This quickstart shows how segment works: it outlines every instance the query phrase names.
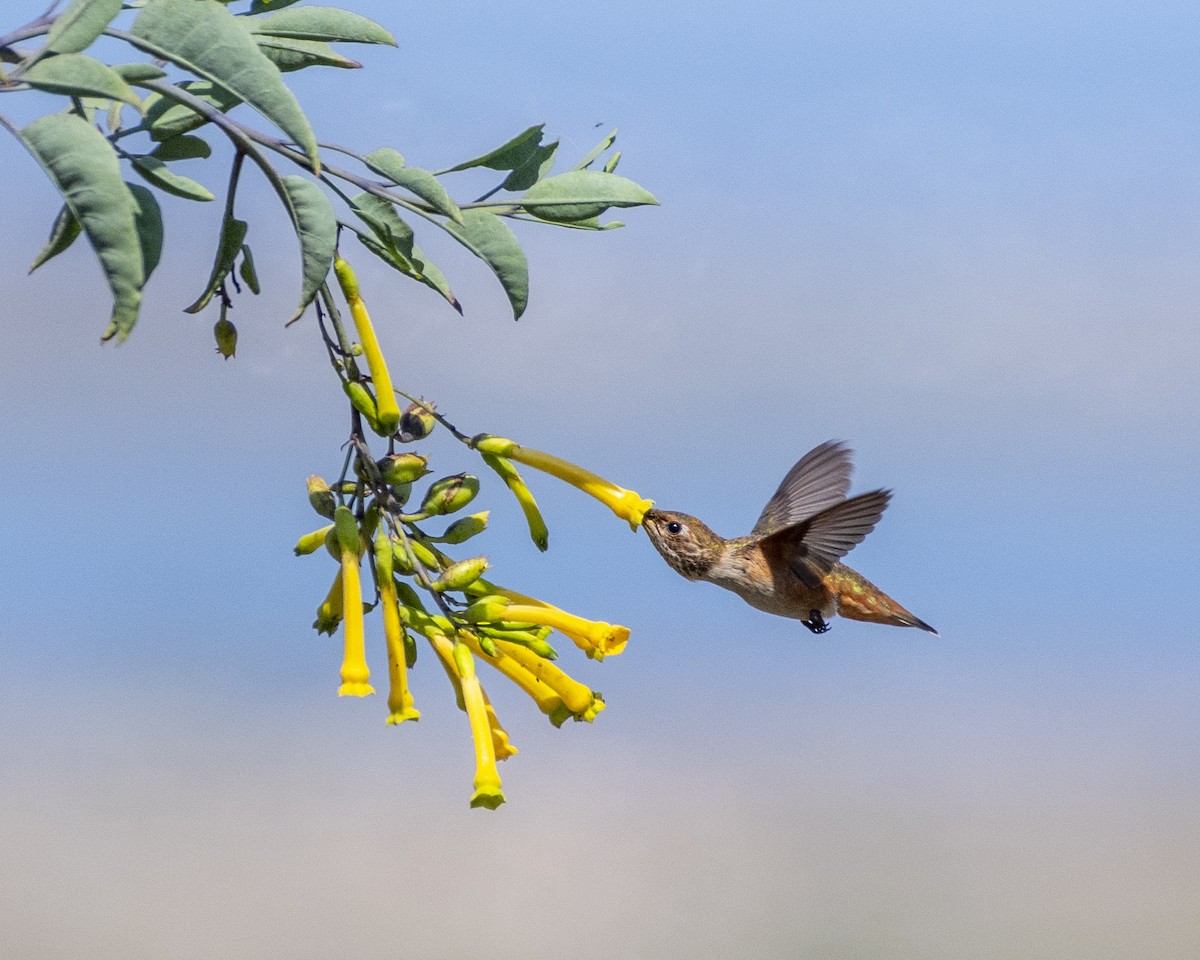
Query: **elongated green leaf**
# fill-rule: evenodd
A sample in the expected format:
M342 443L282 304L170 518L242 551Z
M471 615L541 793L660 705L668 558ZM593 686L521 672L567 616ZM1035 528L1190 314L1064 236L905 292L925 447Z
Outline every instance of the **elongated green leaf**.
M347 69L361 68L362 64L357 61L344 57L325 42L278 37L263 34L255 37L260 49L276 66L282 72L289 72L314 66L323 66Z
M47 243L34 259L28 271L30 274L44 263L68 249L81 232L81 228L79 222L71 212L68 206L64 205L60 210L53 224Z
M443 170L439 174L454 172L481 166L497 170L512 170L524 163L530 155L539 146L544 123L529 128L503 145L485 154Z
M526 190L541 179L549 170L553 163L553 159L559 145L558 140L547 144L537 146L521 164L513 169L500 187L505 190L514 191Z
M236 256L241 250L249 226L245 221L227 216L223 222L213 266L210 276L204 290L194 303L185 308L184 312L194 314L205 308L234 267Z
M80 53L64 53L40 60L26 71L22 79L35 89L72 96L95 96L125 102L141 109L142 101L119 73L99 61Z
M136 323L145 274L135 221L134 202L121 177L119 163L109 143L99 131L77 115L59 113L40 117L18 132L20 139L49 175L96 252L114 299L110 325L103 339L115 336L124 341Z
M380 148L366 155L365 159L369 168L390 180L397 185L429 203L436 211L460 223L462 219L461 211L442 185L432 173L426 170L405 165L403 155L391 148Z
M214 200L214 196L207 188L188 177L178 174L171 170L166 163L154 156L140 156L132 158L132 167L143 179L166 192L184 199L203 202Z
M211 155L211 146L207 141L200 137L188 135L180 135L164 141L153 151L151 155L162 161L175 161L193 159L205 159Z
M55 20L48 33L47 50L54 53L79 53L90 46L121 10L122 0L74 0Z
M363 16L346 10L330 7L306 6L247 18L247 25L252 32L290 38L332 42L353 42L371 44L397 45L395 39L385 28Z
M396 251L366 234L356 233L355 235L362 245L376 256L401 273L431 288L445 299L460 315L463 309L449 288L448 282L440 270L430 263L426 262L426 272L415 276L411 271L409 263L397 255Z
M301 249L302 273L302 288L299 304L289 322L298 318L311 302L326 279L332 264L337 242L337 225L335 212L324 192L312 181L300 175L290 175L282 178L290 203L290 210Z
M391 203L364 191L350 199L351 210L368 225L377 239L376 243L360 235L359 239L368 249L403 274L428 286L440 295L461 314L461 306L454 295L444 274L427 256L415 242L412 229L399 215Z
M292 5L300 0L253 0L249 12L252 15L275 12L283 8Z
M465 210L463 214L463 224L447 223L443 225L446 230L473 253L485 262L498 278L510 302L515 319L519 319L525 309L528 299L528 267L525 255L512 231L498 216L481 210Z
M158 93L151 93L145 100L145 122L150 132L151 139L162 142L205 125L208 120L188 107ZM182 81L177 86L223 112L227 112L242 102L237 95L218 84L207 81Z
M135 222L142 254L144 274L147 282L160 261L164 237L164 230L161 210L153 192L140 185L126 182L126 186L133 197Z
M215 0L149 0L136 19L131 30L133 41L146 52L167 59L200 76L224 86L278 127L304 152L315 171L320 165L315 136L296 98L284 83L279 71L261 51L243 22Z
M166 72L160 68L150 63L137 62L133 63L113 65L112 69L118 73L126 82L130 83L160 79L166 76Z
M597 158L615 142L618 130L614 129L578 162L572 169L577 170L587 169Z
M253 294L257 295L261 292L258 276L255 267L251 248L246 244L242 245L242 260L239 267L239 274Z
M576 170L543 180L533 185L521 200L522 206L531 214L545 220L567 222L585 220L595 217L610 207L630 207L642 205L658 205L654 196L634 182L618 175L587 170Z

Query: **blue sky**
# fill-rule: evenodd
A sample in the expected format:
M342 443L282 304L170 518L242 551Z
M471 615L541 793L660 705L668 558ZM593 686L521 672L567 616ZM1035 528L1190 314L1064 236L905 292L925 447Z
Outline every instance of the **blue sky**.
M634 631L627 653L598 665L564 654L563 666L604 693L610 706L594 725L555 729L497 682L488 687L521 753L502 769L510 802L495 815L468 810L468 730L427 656L414 674L421 724L385 730L381 703L336 700L337 647L308 629L331 572L320 557L293 559L290 544L312 525L302 477L336 470L344 416L310 325L280 329L294 298L295 252L269 196L247 197L264 296L238 308L239 358L223 364L210 349L211 318L182 315L206 275L219 211L166 202L169 249L134 337L120 349L96 347L108 308L92 255L82 246L25 278L57 206L50 185L13 141L0 148L6 167L0 430L9 481L10 559L0 580L5 853L0 870L0 941L21 955L126 957L389 956L514 956L944 958L1195 956L1200 722L1196 607L1200 196L1197 179L1200 12L1192 4L858 3L561 6L460 4L421 12L365 1L351 6L395 29L400 49L362 51L366 71L296 81L323 139L401 149L413 164L444 167L544 120L569 159L618 126L623 172L653 190L663 207L622 216L629 228L601 235L525 230L534 288L528 315L514 325L486 271L434 237L429 243L468 309L464 318L363 260L363 284L399 382L434 399L466 431L492 430L575 460L729 535L746 532L785 470L812 445L839 436L857 449L856 490L892 486L893 505L850 562L942 632L941 637L841 621L822 638L669 571L645 541L574 490L537 478L553 544L545 557L531 548L503 491L488 491L497 578ZM428 446L442 473L468 467L453 444ZM5 6L8 25L40 8L24 1ZM8 96L0 111L27 120L33 107Z

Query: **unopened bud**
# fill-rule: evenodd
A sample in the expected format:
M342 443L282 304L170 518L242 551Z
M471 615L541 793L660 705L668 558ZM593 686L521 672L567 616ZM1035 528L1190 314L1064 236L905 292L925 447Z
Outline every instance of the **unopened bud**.
M316 475L312 475L306 479L309 501L315 511L320 515L333 520L336 500L332 491L324 479Z
M460 544L480 533L486 528L490 511L485 511L459 519L451 524L438 541L453 545Z
M479 578L488 567L489 563L486 557L480 556L454 563L445 569L430 585L430 589L441 592L448 590L456 591L464 589Z
M490 454L494 456L507 457L517 445L514 441L502 437L486 434L479 434L471 439L470 446L482 453Z
M338 506L335 511L334 518L334 528L337 536L337 540L343 551L350 551L357 555L361 548L361 538L358 523L351 510L344 506Z
M436 424L436 419L427 407L432 407L432 404L424 404L412 403L401 414L398 430L398 438L403 442L411 442L425 438L431 433Z
M463 508L474 499L479 489L479 482L476 477L466 474L459 474L443 478L432 485L426 495L421 507L421 513L427 515L441 515L455 512Z
M428 457L414 453L403 453L390 455L378 461L377 466L385 482L393 486L408 484L424 476L430 472L427 467Z
M215 323L213 332L217 351L227 360L235 355L238 334L235 325L224 316Z
M296 556L308 555L318 550L325 542L326 535L332 528L332 524L309 533L299 538L294 550Z

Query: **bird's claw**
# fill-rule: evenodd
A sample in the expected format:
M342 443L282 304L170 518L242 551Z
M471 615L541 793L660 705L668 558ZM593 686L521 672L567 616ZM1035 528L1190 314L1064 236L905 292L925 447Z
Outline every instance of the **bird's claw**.
M819 610L810 610L810 615L809 619L800 621L814 634L823 634L827 632L831 629L831 625L825 621Z

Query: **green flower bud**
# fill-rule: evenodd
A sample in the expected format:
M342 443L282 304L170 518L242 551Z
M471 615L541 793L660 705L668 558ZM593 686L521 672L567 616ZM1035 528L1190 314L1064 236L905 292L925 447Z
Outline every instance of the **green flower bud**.
M414 453L392 454L376 462L377 466L385 482L393 486L408 484L424 476L430 472L427 468L428 457Z
M538 630L513 630L492 626L480 626L477 631L496 640L501 640L520 645L529 649L540 657L552 661L558 658L558 651L544 639L545 634Z
M373 545L376 573L380 581L391 580L394 570L394 554L393 543L385 530L380 530L375 536Z
M223 316L215 323L213 332L216 343L216 350L227 360L235 355L238 334L235 325Z
M405 483L401 484L396 484L389 487L398 505L403 506L407 501L411 495L412 483Z
M402 576L409 576L413 574L414 569L403 543L399 541L393 541L391 546L393 559L392 566L395 574Z
M489 563L486 557L481 556L457 562L446 568L430 585L431 589L440 592L448 590L456 591L461 590L478 579L488 567Z
M360 551L362 543L358 523L351 510L347 507L341 505L336 508L334 516L334 528L337 536L337 540L343 550L352 552L356 554Z
M436 420L426 407L432 407L432 404L424 405L412 403L403 412L399 422L398 435L401 442L411 442L425 438L431 433L436 424Z
M462 543L481 532L486 528L490 511L484 511L460 519L451 524L440 538L435 538L440 542L456 545Z
M460 510L473 500L479 489L479 482L476 477L466 474L459 474L437 480L429 489L422 504L420 512L427 516L448 514Z
M325 543L326 535L333 528L331 524L300 537L294 549L295 556L308 555L318 550Z
M341 559L341 547L336 530L335 525L330 525L327 529L324 542L327 551L333 559L340 563Z
M380 425L377 405L374 397L363 382L353 380L344 380L343 389L355 409L363 416L374 431L382 436L386 436Z
M479 452L502 457L508 456L517 445L512 441L505 438L487 434L479 434L471 439L470 445Z
M459 614L463 619L469 622L494 622L503 620L505 609L511 602L506 598L496 595L490 595L479 599L471 604Z
M307 485L309 501L315 511L320 515L333 520L336 500L332 491L324 479L316 475L307 477Z

